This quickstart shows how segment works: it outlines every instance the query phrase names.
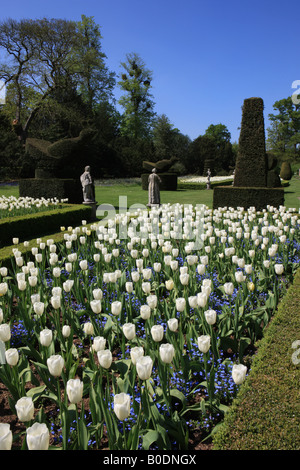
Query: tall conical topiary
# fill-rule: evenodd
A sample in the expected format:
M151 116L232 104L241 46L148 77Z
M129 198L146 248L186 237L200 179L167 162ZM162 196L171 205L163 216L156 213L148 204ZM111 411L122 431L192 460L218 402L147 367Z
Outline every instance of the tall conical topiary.
M242 111L242 119L239 143L239 150L236 162L234 182L234 186L239 187L266 187L267 183L267 168L265 142L264 118L263 114L264 104L261 98L252 97L244 100Z

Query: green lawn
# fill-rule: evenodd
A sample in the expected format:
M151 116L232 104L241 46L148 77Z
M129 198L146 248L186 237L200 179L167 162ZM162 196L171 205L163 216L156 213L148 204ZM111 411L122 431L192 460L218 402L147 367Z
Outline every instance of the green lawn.
M116 184L114 185L102 185L96 186L96 199L99 204L110 204L117 208L120 206L128 208L134 204L141 204L146 205L148 201L148 192L142 189L140 185L136 184ZM161 191L161 203L168 203L172 204L176 203L197 205L195 204L203 204L211 208L213 199L213 190L179 189L176 191ZM289 186L285 188L285 203L286 207L300 208L300 177L293 177L290 182ZM8 186L0 186L0 195L10 196L11 195L18 197L19 193L18 186Z

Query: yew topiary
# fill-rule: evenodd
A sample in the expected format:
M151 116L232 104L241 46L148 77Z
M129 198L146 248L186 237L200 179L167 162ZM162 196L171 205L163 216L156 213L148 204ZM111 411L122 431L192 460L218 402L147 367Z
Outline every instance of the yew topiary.
M290 163L286 161L282 162L280 173L280 177L284 180L290 180L292 177L292 169Z

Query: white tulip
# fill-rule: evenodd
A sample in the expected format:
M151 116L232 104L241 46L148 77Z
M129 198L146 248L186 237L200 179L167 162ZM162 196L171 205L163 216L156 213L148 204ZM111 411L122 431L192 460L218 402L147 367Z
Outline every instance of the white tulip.
M33 309L36 315L38 315L40 317L44 312L44 310L45 306L43 302L34 302L33 307Z
M85 324L84 322L83 329L85 334L88 335L93 335L94 333L94 328L92 323L90 322L86 322Z
M169 329L174 332L178 330L178 322L177 318L172 318L168 320L167 323Z
M15 407L17 414L19 420L23 422L27 422L32 420L34 415L34 406L32 398L27 396L21 398L16 402Z
M123 392L114 396L114 411L118 419L121 421L125 420L130 414L130 395Z
M200 335L202 336L198 337L198 346L199 350L203 353L207 353L210 347L210 341L211 339L209 335Z
M62 333L65 338L68 338L69 337L71 333L71 329L69 325L64 325L62 328Z
M240 385L245 379L247 371L247 367L245 365L241 364L234 364L232 370L232 377L236 385Z
M55 377L57 377L61 375L63 367L64 367L64 360L62 356L58 354L57 355L53 355L48 358L47 360L47 364L50 374L54 376Z
M68 398L71 404L75 404L79 403L82 399L83 389L83 382L78 378L76 379L72 379L68 380L66 388Z
M137 347L133 347L130 351L130 354L131 360L134 365L136 365L136 361L141 357L144 355L144 351L143 347L135 346Z
M175 354L175 350L173 345L168 343L164 343L160 345L159 352L162 362L167 363L171 363L173 359Z
M132 323L125 323L122 328L122 330L126 339L130 341L131 340L135 337L136 333L135 325Z
M152 339L156 342L158 342L162 340L164 334L164 330L162 325L154 325L153 327L152 325L151 331Z
M95 299L90 302L90 304L91 308L93 312L93 313L97 314L101 313L102 309L101 302L102 301L98 300Z
M112 360L112 354L110 350L106 349L102 350L99 350L97 353L98 360L100 365L104 368L107 369L111 366Z
M40 423L36 422L31 426L26 429L26 439L28 450L36 450L41 451L48 450L50 437L49 431L45 423Z
M116 316L120 315L122 307L122 303L119 301L113 301L111 304L111 313L115 316Z
M11 365L9 366L16 366L19 360L19 354L17 349L15 348L9 348L9 349L5 351L5 356L7 364Z
M97 288L92 291L93 292L93 296L95 300L102 300L103 296L103 293L101 289L99 288Z
M157 303L158 301L157 296L153 294L154 295L149 295L146 300L148 305L149 305L149 307L153 310L157 307Z
M40 331L40 337L39 335L41 345L47 347L49 347L52 341L53 337L53 335L52 330L51 330L47 328L45 329Z
M174 288L174 281L171 279L167 280L166 279L165 286L166 284L166 289L170 291L171 290Z
M0 423L0 451L5 450L11 450L13 438L12 432L10 429L10 424L6 423Z
M142 380L146 380L150 378L152 371L153 366L153 362L150 356L142 356L137 359L136 364L137 373L140 379Z
M210 325L212 325L216 323L217 312L214 310L211 309L204 312L206 321Z
M185 308L186 304L186 302L184 298L177 298L176 301L176 308L178 312L183 312Z
M281 264L275 264L274 266L275 272L278 276L279 275L283 274L284 268L285 267Z
M10 340L11 336L11 330L9 324L1 324L0 327L0 340L4 342L6 342Z
M142 305L140 308L140 314L142 318L142 319L146 320L150 318L151 314L151 309L149 305Z
M224 288L225 294L230 295L232 295L234 290L234 286L233 283L229 282L228 282L224 284Z
M94 351L97 352L101 350L104 350L106 345L106 339L104 337L100 336L95 336L93 340L93 346L92 346Z

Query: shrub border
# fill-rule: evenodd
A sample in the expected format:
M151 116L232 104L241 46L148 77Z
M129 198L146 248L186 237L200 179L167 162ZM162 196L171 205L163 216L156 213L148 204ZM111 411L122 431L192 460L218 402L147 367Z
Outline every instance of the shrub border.
M225 417L224 421L217 429L213 437L213 450L299 450L300 444L299 424L300 420L299 392L300 384L300 364L293 364L292 355L296 350L292 348L292 343L300 338L300 268L295 274L294 281L280 303L278 309L266 330L263 338L260 342L257 354L253 359L250 372L240 389L237 396Z
M68 225L78 224L81 220L85 219L89 221L91 217L91 207L77 204L71 205L69 204L61 209L56 208L56 209L45 212L41 212L34 214L30 214L11 218L7 218L0 220L0 244L4 246L11 243L13 237L22 237L22 240L31 239L34 237L40 237L49 233L56 232L58 227Z

